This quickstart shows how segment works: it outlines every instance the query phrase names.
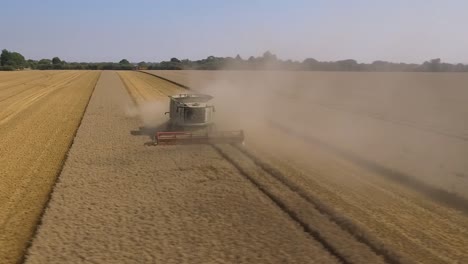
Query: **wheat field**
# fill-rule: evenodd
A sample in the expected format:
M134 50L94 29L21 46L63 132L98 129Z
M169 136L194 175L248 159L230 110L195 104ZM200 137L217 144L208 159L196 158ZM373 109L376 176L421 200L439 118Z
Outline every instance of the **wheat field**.
M0 259L7 263L75 263L81 262L110 263L378 263L463 263L468 261L468 226L466 204L466 142L466 107L463 100L466 75L458 74L273 72L148 71L26 71L0 73L0 178ZM215 97L217 129L243 129L247 138L244 145L226 144L174 146L154 146L150 144L156 131L165 131L170 94L205 92Z
M52 72L40 71L23 71L25 72L0 73L0 202L0 259L4 263L14 262L21 257L26 246L38 223L41 213L73 139L89 99L99 76L99 72L83 71L56 71Z

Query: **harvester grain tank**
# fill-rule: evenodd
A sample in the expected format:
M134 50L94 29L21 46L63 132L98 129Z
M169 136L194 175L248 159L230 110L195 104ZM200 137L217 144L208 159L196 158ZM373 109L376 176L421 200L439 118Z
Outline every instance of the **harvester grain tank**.
M244 134L242 130L232 131L216 131L214 127L214 121L215 106L209 103L214 97L204 94L178 94L180 95L169 96L170 100L169 111L164 114L169 114L168 131L162 132L157 132L155 136L155 144L160 145L191 144L204 144L227 143L242 143L244 140Z

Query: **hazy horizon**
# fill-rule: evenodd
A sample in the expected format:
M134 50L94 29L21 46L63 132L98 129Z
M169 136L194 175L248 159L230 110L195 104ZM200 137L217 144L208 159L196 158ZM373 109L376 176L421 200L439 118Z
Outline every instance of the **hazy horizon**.
M385 3L367 0L343 1L268 1L264 0L228 2L214 1L181 1L177 2L151 1L91 1L67 2L51 0L47 1L9 1L2 4L4 22L0 27L0 48L19 52L29 59L51 58L57 56L66 61L92 62L115 61L125 58L132 62L146 61L155 62L173 58L197 60L211 56L233 57L239 54L245 59L251 56L259 56L268 50L282 59L302 60L306 58L314 58L321 61L331 61L351 59L366 63L378 60L411 63L420 63L435 58L441 58L443 62L456 63L468 63L467 51L468 39L464 25L465 12L468 8L468 2L456 0L448 1L407 1L399 0Z

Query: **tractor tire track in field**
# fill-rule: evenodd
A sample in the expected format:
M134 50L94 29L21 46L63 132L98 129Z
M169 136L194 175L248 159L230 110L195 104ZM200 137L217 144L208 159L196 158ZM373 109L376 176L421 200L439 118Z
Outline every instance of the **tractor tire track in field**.
M350 229L343 225L345 217L337 216L325 211L323 204L317 201L313 201L308 197L286 182L284 177L280 172L273 169L267 164L262 162L256 157L243 147L233 144L229 145L211 145L217 150L220 155L228 161L250 182L254 185L288 215L292 220L297 222L312 238L318 241L334 256L344 263L411 263L400 256L374 245L375 241L371 242L360 235L360 231L348 220L347 225L352 227L353 231L348 233L346 229ZM341 217L341 221L336 219Z
M269 123L272 127L301 139L308 143L319 146L354 162L357 164L377 172L384 177L392 181L403 184L412 188L420 193L424 194L427 198L444 205L453 208L462 212L468 215L468 200L454 193L449 192L440 188L434 187L423 182L414 177L371 161L365 159L353 154L353 153L342 150L314 137L295 131L280 124L274 121L270 120Z
M235 144L231 145L248 158L257 166L271 177L275 179L291 192L293 192L309 203L309 206L315 208L319 214L324 215L329 220L354 237L355 240L368 246L371 251L378 255L383 256L387 263L412 263L409 259L398 253L388 249L389 247L383 244L380 240L367 230L361 227L356 225L354 221L343 215L337 212L332 208L321 201L311 193L303 189L303 188L292 181L279 170L273 167L267 162L253 153L248 148Z
M159 75L151 73L152 72L142 71L138 71L149 75L160 79L168 82L180 87L190 90L191 88L183 84L182 83L176 82L168 78L163 77Z

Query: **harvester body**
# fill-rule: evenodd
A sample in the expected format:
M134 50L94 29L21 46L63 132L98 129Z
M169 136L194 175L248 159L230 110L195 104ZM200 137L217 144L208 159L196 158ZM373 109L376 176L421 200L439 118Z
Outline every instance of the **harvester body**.
M169 109L165 114L169 114L168 131L161 131L156 133L154 142L158 145L195 144L235 143L242 143L244 140L244 134L242 130L234 131L214 131L214 120L215 107L209 102L214 97L204 94L178 94L180 95L169 96L170 100Z
M209 104L209 102L213 97L209 95L199 94L181 94L173 96L169 96L170 100L170 111L165 113L169 115L169 123L170 129L190 130L190 127L207 128L213 124L213 120L214 106Z

